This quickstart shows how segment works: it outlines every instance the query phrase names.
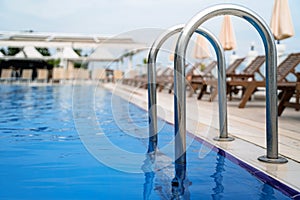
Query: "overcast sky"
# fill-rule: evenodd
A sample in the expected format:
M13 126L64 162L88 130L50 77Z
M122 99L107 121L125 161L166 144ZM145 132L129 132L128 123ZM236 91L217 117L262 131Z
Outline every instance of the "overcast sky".
M181 23L185 23L198 12L211 5L222 3L229 3L233 2L247 7L253 10L263 17L269 25L274 0L237 0L233 1L225 0L158 0L21 0L0 0L0 12L1 20L0 31L11 31L32 30L40 32L54 32L117 35L126 32L146 28L156 28L165 29L173 25ZM248 51L251 41L256 44L257 50L262 51L261 41L256 32L248 23L238 18L232 18L238 45L237 52L243 54ZM289 0L290 8L294 24L295 34L293 38L282 41L287 47L288 52L300 52L300 23L296 20L300 19L300 0ZM221 25L221 16L204 23L204 26L211 30L218 36Z

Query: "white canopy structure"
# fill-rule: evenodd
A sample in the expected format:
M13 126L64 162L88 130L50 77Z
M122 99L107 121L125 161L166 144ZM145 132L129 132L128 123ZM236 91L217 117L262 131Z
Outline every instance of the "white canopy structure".
M73 48L67 46L67 47L62 48L58 48L56 53L52 56L53 58L64 59L77 59L81 57L72 49Z
M20 52L15 55L16 58L21 58L36 59L41 59L44 57L34 48L36 47L30 46L24 46L26 47L22 48Z
M91 60L97 61L99 59L103 61L111 61L117 58L118 58L118 56L113 54L109 49L106 49L99 47L89 56L90 61Z
M14 57L17 58L26 58L26 57L25 53L21 50L21 51L17 53Z
M38 52L34 46L25 46L23 49L23 51L26 56L26 57L31 58L43 58L43 56Z
M49 33L22 32L0 32L0 47L15 47L24 48L22 49L28 51L28 57L25 51L25 58L20 52L19 58L23 58L28 59L40 57L38 58L43 59L53 59L62 58L66 60L75 61L115 61L122 58L123 54L127 52L130 52L136 49L146 48L145 44L135 42L132 38L126 37L115 37L92 35L67 34ZM33 49L38 48L54 48L59 50L56 53L50 57L44 57L46 56L39 57ZM90 57L83 57L76 54L73 49L83 49L85 48L89 48L94 50ZM14 59L17 57L5 57L5 59Z

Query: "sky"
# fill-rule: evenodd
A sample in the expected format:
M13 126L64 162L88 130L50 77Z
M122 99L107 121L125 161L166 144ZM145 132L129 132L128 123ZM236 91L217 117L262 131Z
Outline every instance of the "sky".
M177 0L87 0L0 0L0 14L1 18L0 31L18 31L31 30L39 32L78 33L104 35L120 35L142 29L152 30L159 29L166 29L173 25L185 23L201 10L212 5L223 3L232 3L244 6L254 11L258 14L269 24L271 16L274 0L237 0L233 1L225 0L186 0L188 1ZM245 55L250 48L251 43L255 44L257 50L261 53L263 52L263 46L256 30L245 21L236 17L232 17L232 20L237 41L237 47L236 52L241 56ZM289 4L293 21L295 32L295 36L280 42L286 45L287 52L300 52L300 23L296 20L300 18L300 0L289 0ZM221 26L222 17L217 17L206 22L203 26L207 28L218 36Z

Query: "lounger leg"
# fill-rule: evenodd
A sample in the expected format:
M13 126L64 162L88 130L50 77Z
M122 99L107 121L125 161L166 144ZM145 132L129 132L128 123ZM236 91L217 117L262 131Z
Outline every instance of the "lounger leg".
M171 83L171 85L168 92L170 93L168 94L171 94L174 86L174 83Z
M231 86L230 85L229 92L229 100L231 101L232 100L232 96L233 90Z
M164 85L160 84L159 87L159 92L163 92L162 91L164 87Z
M300 91L298 90L296 90L296 104L299 105L300 103L300 99L299 101L300 97ZM296 111L299 111L299 108L295 108Z
M227 82L226 87L226 94L229 95L229 101L231 101L232 100L233 86L229 86L231 85Z
M198 86L197 84L190 84L189 88L190 86L190 92L188 97L192 97L196 90L197 90Z
M201 90L200 88L200 92L197 99L200 100L202 99L202 97L206 92L207 88L207 84L203 84Z
M244 95L242 97L241 101L239 105L239 108L244 108L247 102L248 101L255 90L257 86L255 85L257 84L250 83L246 88Z
M190 89L188 97L192 97L194 92L194 90L192 86L188 86L190 87Z
M289 102L289 101L293 95L294 91L293 89L291 90L292 89L287 89L283 91L281 95L281 97L279 101L278 108L278 116L281 116L282 113L286 107L285 104L285 102Z

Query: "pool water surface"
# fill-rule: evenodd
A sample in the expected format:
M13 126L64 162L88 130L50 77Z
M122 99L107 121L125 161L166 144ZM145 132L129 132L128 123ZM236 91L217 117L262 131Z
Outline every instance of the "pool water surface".
M227 158L228 154L214 147L202 143L199 139L191 137L187 154L187 165L182 169L185 175L182 185L172 184L175 169L172 161L174 152L170 150L161 151L157 157L146 155L148 142L147 135L148 116L146 112L105 90L94 86L73 86L69 85L49 86L35 86L1 85L0 120L0 199L173 199L179 198L185 199L289 199L289 197L265 182L258 179L231 159ZM172 146L174 127L160 119L159 147ZM92 136L93 147L84 139L91 126L85 123L94 117L100 129ZM135 160L112 151L113 147L138 157L134 163L124 164L122 160ZM94 100L89 108L80 105L80 99L88 99L89 94ZM153 164L153 160L162 158L160 163ZM104 137L109 140L110 144L104 143ZM93 109L93 113L85 113L89 109ZM132 171L131 165L140 171ZM104 155L108 159L101 162ZM198 156L202 153L206 152L204 156Z

